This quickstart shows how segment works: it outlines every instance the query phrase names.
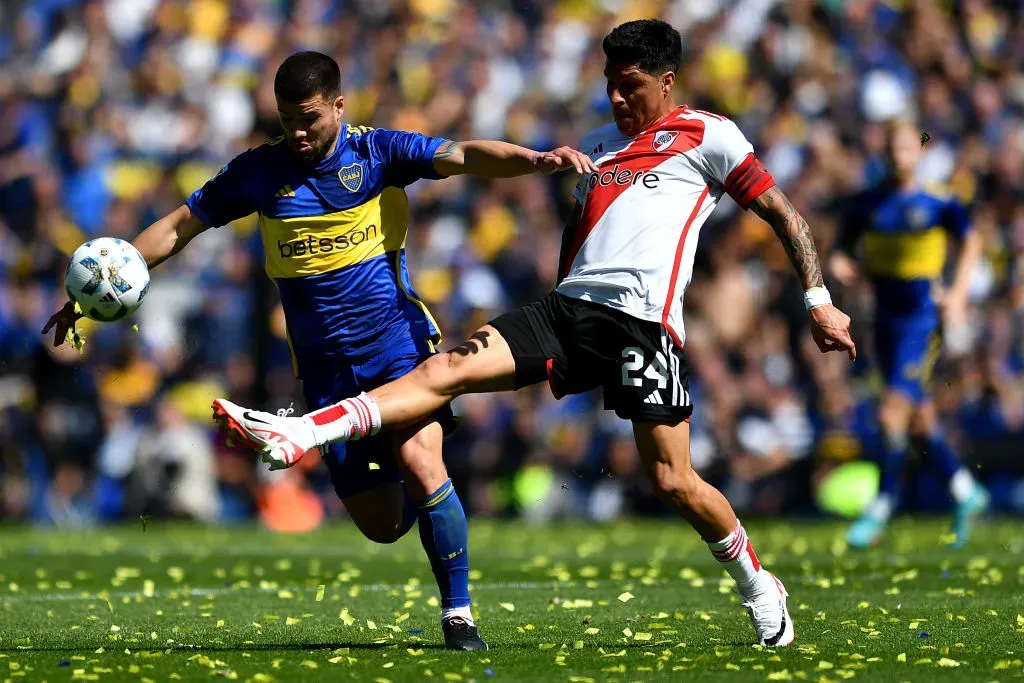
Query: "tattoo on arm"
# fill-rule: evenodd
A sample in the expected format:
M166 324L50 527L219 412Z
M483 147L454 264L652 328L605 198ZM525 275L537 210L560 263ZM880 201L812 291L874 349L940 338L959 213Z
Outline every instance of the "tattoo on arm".
M793 206L787 196L774 186L757 197L751 205L751 209L771 226L783 244L791 262L798 273L806 289L823 286L823 277L813 237L806 221Z
M441 160L446 159L453 155L458 149L459 143L455 141L446 141L437 149L433 157L434 160Z

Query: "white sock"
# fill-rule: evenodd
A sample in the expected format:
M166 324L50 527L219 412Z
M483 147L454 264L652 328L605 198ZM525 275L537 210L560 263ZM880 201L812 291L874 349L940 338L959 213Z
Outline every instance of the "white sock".
M891 496L883 493L878 495L865 509L865 514L878 521L883 522L887 522L891 516L894 505Z
M381 414L375 399L363 392L359 396L347 399L328 407L307 414L304 418L311 427L318 445L342 441L355 440L378 433L381 427Z
M949 485L950 494L957 503L962 503L969 499L974 490L975 484L975 480L967 468L960 467L950 480Z
M739 592L745 596L751 592L758 593L760 587L759 574L761 570L761 566L744 529L739 523L735 530L722 540L707 544L715 558L719 560L729 575L736 581Z
M442 622L448 618L457 616L463 618L471 625L475 625L471 610L471 606L464 606L464 607L442 608Z

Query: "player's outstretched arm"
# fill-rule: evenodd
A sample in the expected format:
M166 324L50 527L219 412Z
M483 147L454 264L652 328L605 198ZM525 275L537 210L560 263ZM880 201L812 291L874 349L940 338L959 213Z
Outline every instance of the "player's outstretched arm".
M208 228L191 211L187 205L183 205L150 226L137 237L134 244L145 260L149 268L153 268L181 250L193 238ZM74 303L69 301L56 313L52 316L40 332L45 336L52 328L54 332L53 347L59 347L66 339L69 331L74 331L78 319L83 316L76 312Z
M433 168L441 175L448 176L464 174L490 178L514 177L538 172L551 173L573 169L579 174L596 172L596 167L587 155L568 147L561 147L549 152L540 152L502 141L475 140L461 142L449 141L439 147L433 157Z
M755 198L749 207L769 224L782 242L790 259L804 287L806 304L812 320L812 335L821 352L846 351L852 361L856 358L856 348L849 331L850 318L833 306L824 284L821 268L813 237L808 224L776 184Z
M183 249L191 240L209 228L191 210L188 205L183 205L154 223L137 236L133 244L145 259L148 267L152 269Z

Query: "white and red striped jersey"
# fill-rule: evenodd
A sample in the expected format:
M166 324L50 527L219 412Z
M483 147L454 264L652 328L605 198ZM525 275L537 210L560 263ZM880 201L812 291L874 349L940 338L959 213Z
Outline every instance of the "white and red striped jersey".
M627 138L612 123L592 131L583 138L579 150L590 155L600 172L582 176L573 195L584 206L579 224L563 252L558 290L562 294L615 308L637 318L661 323L677 346L684 346L683 297L692 277L692 269L700 229L726 191L743 209L775 182L754 155L753 148L733 122L721 116L680 106L638 135Z

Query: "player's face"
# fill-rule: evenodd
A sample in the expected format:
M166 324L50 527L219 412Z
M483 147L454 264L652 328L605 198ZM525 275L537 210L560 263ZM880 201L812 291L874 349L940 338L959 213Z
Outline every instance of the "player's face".
M666 114L671 105L671 89L675 79L675 74L669 72L656 76L641 70L636 64L607 64L605 71L607 82L607 92L612 107L613 117L618 128L624 135L635 135Z
M339 96L333 100L320 95L297 103L277 99L279 118L289 147L303 163L317 163L329 154L338 135L343 111L343 98Z
M890 133L887 150L891 169L897 178L904 179L912 177L917 163L921 154L921 144L919 134L911 126L899 126Z

